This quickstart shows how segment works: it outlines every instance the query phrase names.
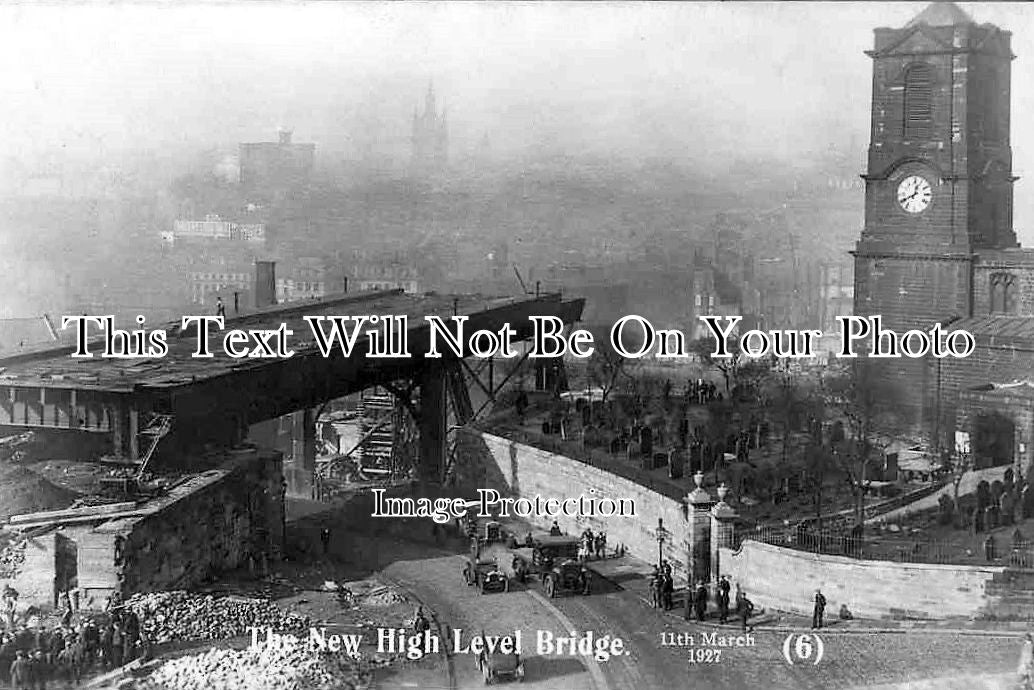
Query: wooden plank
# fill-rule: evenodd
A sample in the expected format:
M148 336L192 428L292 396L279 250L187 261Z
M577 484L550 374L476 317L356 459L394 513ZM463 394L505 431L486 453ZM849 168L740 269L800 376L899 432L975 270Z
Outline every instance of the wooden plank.
M105 515L136 508L136 502L131 501L95 506L91 506L53 511L46 511L26 514L12 515L9 519L9 523L13 525L61 517L74 517L90 515Z
M21 530L51 525L72 524L91 522L105 522L130 517L138 517L151 514L154 511L142 510L137 510L114 513L107 515L91 515L85 516L37 520L30 522L20 523L16 525L10 523L9 527Z

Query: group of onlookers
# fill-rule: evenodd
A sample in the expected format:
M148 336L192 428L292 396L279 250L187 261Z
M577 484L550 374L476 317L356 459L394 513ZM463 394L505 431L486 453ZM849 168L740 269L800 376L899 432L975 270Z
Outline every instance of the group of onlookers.
M731 596L731 584L726 576L722 576L716 584L713 597L717 606L719 622L723 624L728 622L731 613L739 618L743 630L750 628L748 622L754 611L754 606L737 583L734 602ZM667 610L673 609L673 600L674 584L671 565L664 560L660 566L654 566L654 572L650 579L650 589L653 606ZM686 593L687 617L691 611L699 622L707 619L708 605L711 594L705 582L701 581L694 587L689 587Z
M43 624L32 627L24 623L0 632L0 678L9 679L14 690L44 690L49 682L56 681L79 684L84 675L100 670L111 670L140 657L150 658L151 646L136 613L127 608L117 608L104 615L86 616L75 622L66 614L59 624L49 628Z

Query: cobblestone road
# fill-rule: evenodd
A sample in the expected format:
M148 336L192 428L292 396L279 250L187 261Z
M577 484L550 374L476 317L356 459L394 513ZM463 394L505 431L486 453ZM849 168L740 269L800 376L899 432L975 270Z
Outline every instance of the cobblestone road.
M484 630L488 634L522 629L530 688L616 690L697 687L738 689L743 688L858 688L879 686L887 690L911 683L910 688L1004 688L1020 652L1019 637L997 637L928 632L871 634L823 632L823 660L817 665L798 660L791 666L784 657L785 632L755 631L752 646L726 647L707 644L703 634L739 635L738 628L701 627L647 607L636 595L605 583L605 590L586 597L572 595L548 601L540 594L537 583L505 593L480 595L462 582L463 557L453 556L394 562L385 572L408 588L434 610L442 626L463 628L466 637ZM601 662L585 657L545 657L535 654L535 633L540 629L562 634L592 630L599 636L608 634L622 638L631 654ZM469 655L456 654L451 660L457 689L484 686ZM694 646L661 647L662 633L684 633L693 638Z

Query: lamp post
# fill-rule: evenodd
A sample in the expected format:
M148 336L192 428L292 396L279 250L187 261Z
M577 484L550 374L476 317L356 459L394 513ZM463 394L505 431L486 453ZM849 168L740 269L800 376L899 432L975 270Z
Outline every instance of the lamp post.
M657 534L658 548L658 562L657 566L659 570L663 564L663 545L666 540L669 533L667 529L663 525L663 519L658 517L658 525L656 530Z

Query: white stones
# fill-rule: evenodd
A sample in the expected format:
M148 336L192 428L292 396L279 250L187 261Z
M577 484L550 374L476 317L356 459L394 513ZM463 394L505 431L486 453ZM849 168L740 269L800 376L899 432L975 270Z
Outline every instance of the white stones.
M296 690L342 688L349 689L370 687L370 677L358 661L343 655L325 654L316 651L303 641L287 639L275 645L261 645L243 650L227 649L212 649L200 654L178 658L165 662L137 685L138 690L207 690L211 688L246 688L250 690Z
M251 626L268 627L283 632L296 632L306 630L310 623L308 617L284 611L267 600L246 598L237 596L218 597L188 593L183 591L133 595L126 604L140 617L144 629L154 644L182 640L215 640L245 635Z

